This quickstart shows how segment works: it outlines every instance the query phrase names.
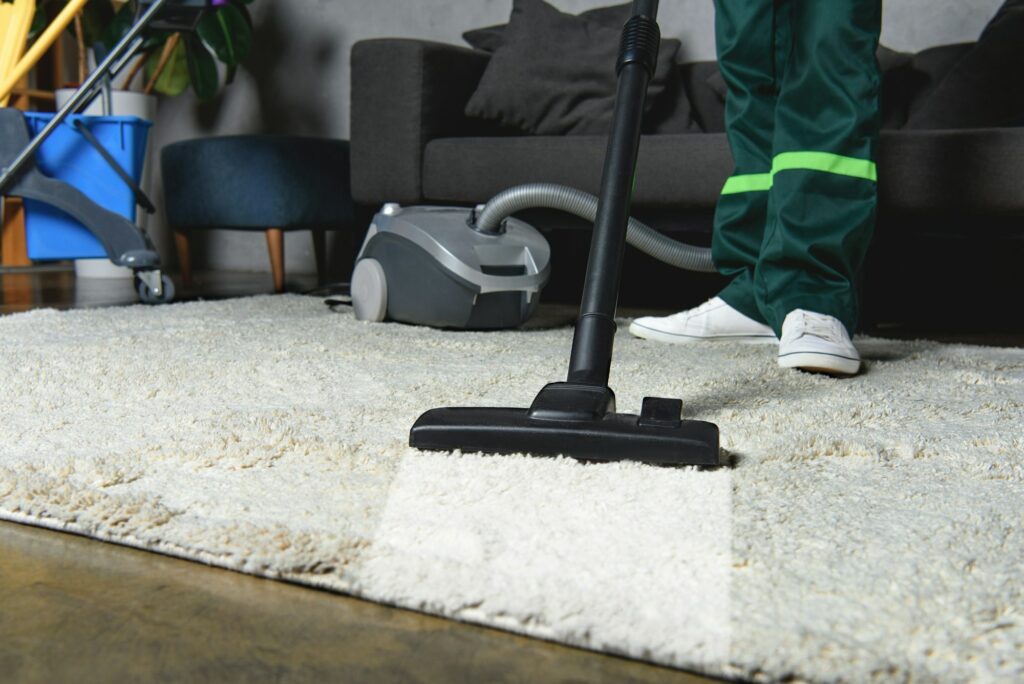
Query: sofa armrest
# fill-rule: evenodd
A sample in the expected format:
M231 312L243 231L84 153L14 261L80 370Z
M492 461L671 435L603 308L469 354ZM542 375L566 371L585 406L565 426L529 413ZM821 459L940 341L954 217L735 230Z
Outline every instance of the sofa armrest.
M360 41L353 46L351 58L351 117L350 128L353 199L362 204L378 204L385 201L413 203L423 201L422 184L423 155L426 144L434 138L501 135L495 124L465 116L464 109L481 78L489 58L488 53L441 43L420 40L387 38Z

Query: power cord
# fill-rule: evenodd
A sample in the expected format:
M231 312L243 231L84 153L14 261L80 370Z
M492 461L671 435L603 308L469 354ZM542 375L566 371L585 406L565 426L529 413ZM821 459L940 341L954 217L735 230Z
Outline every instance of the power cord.
M308 296L319 297L323 297L325 304L333 309L338 306L351 306L352 301L351 292L351 286L349 282L339 282L325 285L306 291L304 294Z

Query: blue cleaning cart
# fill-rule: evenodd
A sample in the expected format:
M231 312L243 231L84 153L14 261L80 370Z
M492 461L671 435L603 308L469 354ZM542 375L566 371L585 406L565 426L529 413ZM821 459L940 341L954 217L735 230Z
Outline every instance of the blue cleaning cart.
M20 197L33 206L37 226L41 205L47 205L43 210L44 224L69 221L84 227L102 247L102 254L115 264L132 268L135 275L136 289L141 301L154 304L172 301L174 294L173 282L160 270L160 259L150 239L128 216L134 217L134 206L121 212L107 208L105 201L95 201L73 184L59 177L52 177L44 172L46 151L41 150L54 133L61 138L66 120L73 128L66 132L80 134L133 195L134 201L148 202L138 190L131 173L99 139L88 124L69 116L81 110L100 93L103 85L124 68L143 46L145 30L151 27L160 30L193 30L202 14L215 0L141 0L135 22L63 107L47 121L37 121L31 137L22 111L8 108L0 108L0 195ZM134 152L125 156L132 163ZM112 184L104 183L105 192Z

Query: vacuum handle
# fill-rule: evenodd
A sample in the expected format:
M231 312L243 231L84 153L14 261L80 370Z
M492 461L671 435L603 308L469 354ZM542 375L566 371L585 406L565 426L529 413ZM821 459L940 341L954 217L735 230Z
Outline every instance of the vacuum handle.
M616 325L614 320L618 296L622 264L647 86L655 70L660 42L660 32L656 20L658 0L634 0L631 17L624 26L617 65L618 83L613 120L608 142L581 306L573 341L568 378L569 383L607 386Z
M646 16L655 21L658 12L659 0L634 0L631 12L633 16Z

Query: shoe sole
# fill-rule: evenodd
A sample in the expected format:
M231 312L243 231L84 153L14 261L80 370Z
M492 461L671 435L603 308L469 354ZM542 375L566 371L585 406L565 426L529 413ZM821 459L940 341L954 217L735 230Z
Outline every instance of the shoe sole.
M634 322L629 325L629 333L635 337L673 344L685 344L701 342L710 342L723 341L756 344L778 343L778 338L773 335L720 335L712 337L687 335L662 331L639 325Z
M860 360L839 355L817 352L795 352L778 356L778 366L785 368L794 368L808 372L847 377L855 375L860 371Z

